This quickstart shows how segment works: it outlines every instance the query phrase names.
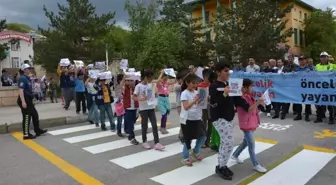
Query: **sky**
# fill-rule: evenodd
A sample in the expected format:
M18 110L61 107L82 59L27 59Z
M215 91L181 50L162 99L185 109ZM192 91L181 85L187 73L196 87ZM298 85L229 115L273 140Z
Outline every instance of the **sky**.
M46 18L42 9L44 4L48 10L53 10L56 14L58 10L57 3L66 4L66 0L0 0L0 19L5 19L9 22L21 23L29 25L33 28L42 27L48 27L48 19ZM128 22L127 24L128 17L127 12L124 11L124 6L125 0L90 0L96 8L96 11L98 14L110 12L108 11L116 12L115 20L117 25L127 28ZM326 9L324 8L330 7L336 10L336 0L302 0L305 2L317 8ZM131 2L135 2L137 0L130 0ZM188 1L193 1L191 0L185 0Z

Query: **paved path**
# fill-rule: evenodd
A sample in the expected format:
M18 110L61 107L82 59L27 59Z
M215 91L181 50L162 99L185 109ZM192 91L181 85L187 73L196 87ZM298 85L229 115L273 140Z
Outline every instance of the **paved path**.
M169 117L168 135L160 135L160 142L166 146L166 150L162 152L141 149L141 146L133 146L125 139L120 138L110 131L103 131L85 123L54 128L47 135L30 142L26 141L22 143L9 134L0 135L0 163L3 170L0 171L0 185L16 184L37 185L63 185L87 184L94 185L98 184L115 185L205 185L209 184L216 185L250 184L255 185L333 185L336 181L336 137L336 126L324 123L318 124L292 121L292 116L285 120L273 120L263 115L261 127L256 131L256 150L259 162L271 170L262 176L253 171L247 149L241 155L241 159L244 159L244 164L235 164L232 160L228 164L235 173L233 181L225 181L213 173L217 160L217 155L208 149L202 149L201 153L206 157L203 161L195 163L193 167L184 167L181 163L181 151L182 147L177 138L179 128L178 121L178 116L174 110ZM234 136L236 146L241 142L242 133L236 125ZM137 140L141 141L140 130L141 126L137 123L135 127ZM148 141L153 142L151 130L149 128ZM233 123L237 125L237 119Z

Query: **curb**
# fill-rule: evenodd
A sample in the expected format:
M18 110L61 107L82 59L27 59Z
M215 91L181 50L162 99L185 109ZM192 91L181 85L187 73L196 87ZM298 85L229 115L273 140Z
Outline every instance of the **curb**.
M82 117L72 116L70 117L61 117L55 118L41 119L40 122L41 128L48 128L66 125L76 124L88 121L86 116ZM22 131L22 124L21 122L18 122L14 123L6 123L2 125L0 125L0 134L5 134L20 131ZM175 103L171 103L171 109L175 109L176 108L176 104ZM156 113L158 111L157 106L155 109ZM32 121L31 124L32 126Z
M87 121L87 118L85 117L60 117L58 118L41 119L40 121L40 124L42 128L48 128L60 126L64 125L68 125L80 123ZM18 131L22 131L22 124L21 122L19 123L12 123L8 124L0 125L0 134L3 134L10 133Z

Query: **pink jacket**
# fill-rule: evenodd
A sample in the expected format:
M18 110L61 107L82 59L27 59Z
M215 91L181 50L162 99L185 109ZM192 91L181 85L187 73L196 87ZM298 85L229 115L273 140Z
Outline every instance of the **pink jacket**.
M260 120L257 108L250 112L248 112L241 107L238 106L237 109L239 124L240 129L245 131L256 130L260 122ZM241 97L251 106L256 103L255 98L248 94L245 94Z

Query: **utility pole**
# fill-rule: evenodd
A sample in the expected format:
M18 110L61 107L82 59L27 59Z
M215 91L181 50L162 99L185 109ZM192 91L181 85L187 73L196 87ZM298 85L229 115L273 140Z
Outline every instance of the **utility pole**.
M109 65L108 52L108 44L106 44L105 53L106 51L106 70L108 70Z

